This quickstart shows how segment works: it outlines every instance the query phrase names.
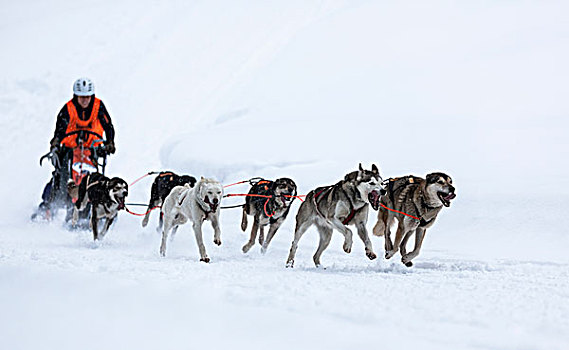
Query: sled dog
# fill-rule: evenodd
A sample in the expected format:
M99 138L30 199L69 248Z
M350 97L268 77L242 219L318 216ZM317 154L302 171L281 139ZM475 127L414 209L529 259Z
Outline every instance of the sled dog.
M242 247L242 252L247 253L255 243L255 238L259 230L259 243L262 247L260 252L265 253L267 248L277 231L288 215L291 205L297 194L297 187L294 181L288 178L280 178L274 181L261 180L251 187L249 194L265 196L272 196L269 198L261 197L247 196L242 216L241 229L245 231L248 224L247 216L252 215L254 220L249 241ZM264 227L270 224L266 239L264 236Z
M309 192L296 215L296 225L294 238L287 261L287 267L293 267L295 255L300 238L311 225L316 225L320 235L320 242L316 252L313 257L315 265L319 268L321 254L329 245L334 228L345 237L343 248L346 253L350 253L352 246L352 231L346 226L355 225L359 236L365 244L365 251L368 258L372 260L376 258L366 227L369 204L377 211L380 201L380 197L385 191L381 185L382 179L378 169L374 163L371 171L363 169L360 163L359 170L346 175L344 179L332 186L320 187Z
M158 174L153 183L151 189L151 195L146 214L142 222L142 227L146 227L148 223L150 215L152 209L161 205L172 189L176 186L182 186L189 182L191 188L195 185L196 181L194 177L187 175L178 175L170 171L163 171ZM162 215L160 215L157 230L160 231L163 225L163 220Z
M443 207L449 207L452 201L456 196L451 177L441 172L427 174L426 179L410 175L388 180L387 194L382 197L377 222L373 230L374 235L385 237L385 258L390 259L400 250L402 263L409 267L413 265L412 260L419 254L426 230L433 225L437 216ZM409 239L415 233L415 246L411 252L407 252L406 245ZM393 223L396 218L398 225L394 242L392 242L390 228ZM398 211L387 210L385 207Z
M200 254L200 261L208 263L210 259L207 255L203 241L202 226L205 220L210 220L214 231L214 244L221 245L221 233L219 223L219 205L223 196L223 187L219 182L213 179L207 179L202 177L192 188L188 182L183 186L175 186L167 197L161 209L161 215L163 215L164 224L162 232L162 239L160 249L160 254L165 257L167 238L171 229L173 235L180 225L184 224L191 220Z
M76 226L79 218L79 211L84 210L89 201L92 205L91 218L91 228L93 232L94 240L102 239L117 216L118 211L125 208L125 200L128 194L128 184L123 179L116 177L110 179L99 173L91 173L84 178L77 189L72 190L77 193L77 199L74 205L73 210L72 226ZM99 221L104 218L106 219L102 229L99 233L98 225Z

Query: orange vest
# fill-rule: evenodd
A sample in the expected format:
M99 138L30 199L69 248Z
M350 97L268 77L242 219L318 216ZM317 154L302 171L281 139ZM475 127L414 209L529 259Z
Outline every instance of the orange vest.
M87 130L98 134L99 136L91 134L86 134L86 139L83 143L84 147L95 147L100 145L102 141L104 130L102 125L99 120L98 116L101 100L95 97L91 115L88 120L84 121L79 118L77 110L71 99L67 104L66 103L69 116L69 122L66 130L66 134L82 130ZM79 145L77 143L78 135L74 134L64 138L61 143L63 145L70 148L75 148Z

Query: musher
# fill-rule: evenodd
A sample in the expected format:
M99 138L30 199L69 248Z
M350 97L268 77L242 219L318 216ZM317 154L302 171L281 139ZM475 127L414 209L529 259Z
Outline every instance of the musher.
M49 219L51 214L49 210L68 206L67 182L71 179L73 153L78 147L90 149L97 147L99 153L112 154L116 151L114 140L115 133L110 116L103 102L95 96L94 82L87 78L80 78L73 83L73 98L63 106L57 117L55 132L50 144L50 156L55 169L52 174L52 180L45 186L42 196L42 202L37 213L32 216L32 220L39 216L45 219ZM91 151L91 155L97 154Z

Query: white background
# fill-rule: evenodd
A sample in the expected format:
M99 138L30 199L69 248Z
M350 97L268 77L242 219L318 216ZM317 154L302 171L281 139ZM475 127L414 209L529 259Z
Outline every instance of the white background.
M566 349L569 345L569 259L565 251L569 241L565 222L569 198L567 164L569 28L566 3L550 1L452 2L296 1L276 2L133 1L105 2L23 1L0 3L0 66L0 159L2 163L0 226L0 347L8 349L221 348L330 348L418 346L423 349ZM294 178L303 194L320 185L335 183L362 162L366 169L377 163L384 178L441 170L453 177L458 196L428 233L423 250L411 270L400 264L398 255L390 261L383 260L383 239L372 237L378 260L368 261L358 240L349 256L342 251L338 233L321 259L326 269L314 269L311 257L317 245L317 233L310 229L301 242L294 270L283 268L293 232L297 203L264 257L256 247L246 256L239 249L248 237L239 230L240 210L222 212L222 247L213 246L211 229L204 231L211 264L199 263L191 227L182 227L164 259L158 256L160 235L155 232L156 212L146 230L141 228L139 218L124 213L103 242L92 243L90 233L64 231L61 218L47 225L28 222L52 169L39 167L38 158L48 150L58 111L71 96L71 85L79 76L90 76L111 114L116 130L117 153L109 159L107 174L133 180L151 170L167 169L196 176L212 176L226 184L256 176ZM131 187L129 202L147 202L152 178L148 178ZM375 223L375 211L369 217L368 229ZM230 191L248 191L247 186Z

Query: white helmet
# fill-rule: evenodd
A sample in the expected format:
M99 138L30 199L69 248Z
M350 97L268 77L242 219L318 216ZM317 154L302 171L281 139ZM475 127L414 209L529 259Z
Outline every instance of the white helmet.
M88 78L79 78L74 82L73 87L73 93L78 96L93 96L95 91L93 82Z

